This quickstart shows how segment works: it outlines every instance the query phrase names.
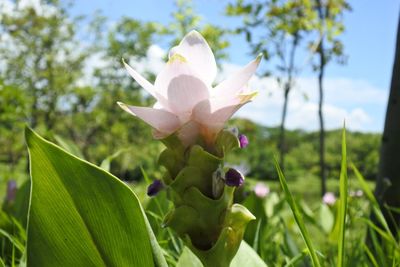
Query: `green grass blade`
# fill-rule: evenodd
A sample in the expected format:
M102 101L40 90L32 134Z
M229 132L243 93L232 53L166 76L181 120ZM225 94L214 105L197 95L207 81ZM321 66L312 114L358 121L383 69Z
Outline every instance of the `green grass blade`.
M296 266L296 264L302 260L306 255L306 253L302 252L300 253L294 257L289 261L286 263L284 267L291 267Z
M346 143L346 133L345 128L343 128L342 135L342 158L341 162L340 181L340 191L339 214L339 231L338 254L338 260L337 267L344 267L345 237L347 209L348 184L347 167Z
M368 247L369 246L367 246L364 244L363 243L363 247L368 257L372 263L374 267L379 267L379 266L373 254Z
M312 263L314 267L319 267L321 266L318 259L317 255L313 247L313 245L310 237L306 228L300 211L288 187L286 180L278 163L276 159L275 160L275 166L279 177L280 183L285 194L286 199L289 205L294 216L296 222L300 230L303 239L308 249L309 253L311 257Z
M383 267L387 267L389 266L387 262L387 257L383 251L382 247L380 243L377 238L376 233L371 227L370 230L370 236L372 241L373 247L373 252L374 250L377 254L377 258L379 262L379 266Z
M378 222L382 225L385 230L386 234L389 236L393 243L394 244L398 247L398 245L396 239L393 235L383 214L379 205L379 204L372 191L366 182L364 177L361 174L354 164L350 164L358 180L361 187L368 199L372 205L371 210L372 212L375 216Z
M7 238L13 245L15 247L21 252L24 252L25 248L23 244L15 237L4 230L2 229L0 229L0 236L3 236Z

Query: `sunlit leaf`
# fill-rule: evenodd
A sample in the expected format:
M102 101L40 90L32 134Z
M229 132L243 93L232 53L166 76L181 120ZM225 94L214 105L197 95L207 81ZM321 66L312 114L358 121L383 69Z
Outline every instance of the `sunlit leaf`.
M103 170L68 153L43 139L30 129L26 129L26 140L29 149L32 184L31 201L29 213L27 253L27 266L154 266L157 261L162 263L152 235L149 236L149 225L138 200L133 192L119 180Z

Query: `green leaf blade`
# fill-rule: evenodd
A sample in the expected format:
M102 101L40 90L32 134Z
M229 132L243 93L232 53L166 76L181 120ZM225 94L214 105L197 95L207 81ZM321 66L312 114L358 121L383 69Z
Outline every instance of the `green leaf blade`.
M278 173L279 180L287 201L293 214L295 220L300 230L301 235L306 245L311 258L312 264L315 267L321 267L318 257L314 248L309 234L305 225L300 211L289 189L284 175L276 159L275 160L275 166Z
M91 164L81 160L50 143L40 137L30 129L26 129L26 140L29 148L32 183L28 227L27 262L29 266L84 266L154 266L151 244L140 204L133 192L119 180L110 174Z
M347 208L348 186L347 166L346 143L346 133L345 128L343 128L342 135L342 158L341 162L340 181L340 191L339 214L339 229L338 252L338 267L344 266L345 246L345 236L346 224Z

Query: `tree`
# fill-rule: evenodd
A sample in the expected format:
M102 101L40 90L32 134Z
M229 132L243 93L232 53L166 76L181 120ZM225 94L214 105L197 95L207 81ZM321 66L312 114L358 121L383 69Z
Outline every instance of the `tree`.
M67 12L68 6L63 5L58 1L40 1L36 5L29 2L23 4L19 1L9 1L9 7L13 10L0 9L0 56L2 63L0 70L0 146L1 162L6 166L6 179L15 179L19 182L26 179L27 162L23 139L23 129L26 123L47 134L63 122L62 117L66 107L63 100L77 87L82 74L83 65L87 56L87 51L82 51L76 38L76 24L78 20L71 18ZM64 132L65 128L60 127Z
M0 56L6 64L1 73L5 84L15 84L29 96L29 120L32 127L40 126L47 129L52 129L56 122L61 109L61 99L76 86L82 74L83 65L87 54L80 49L76 36L76 21L71 20L67 12L67 8L57 1L42 1L37 5L21 5L17 0L13 5L13 12L1 14L2 18L0 25L1 38L3 44L0 49Z
M296 60L296 56L301 44L312 29L312 21L315 16L310 0L276 0L272 1L250 2L246 3L242 0L238 0L235 4L229 4L227 8L227 14L231 16L239 16L243 17L244 27L237 28L237 32L244 33L251 47L253 54L263 53L267 59L271 57L276 60L277 64L273 72L279 85L283 90L284 102L283 102L278 146L280 153L280 165L284 170L285 162L285 155L287 152L287 148L285 140L285 125L289 100L289 94L295 83L295 78L300 70ZM261 35L253 33L256 28L262 31Z
M334 58L338 59L339 64L345 62L343 54L343 44L337 37L344 31L343 14L346 10L352 10L346 0L329 0L325 1L319 0L314 0L315 9L317 10L318 16L315 22L315 28L318 32L317 36L318 40L318 45L315 51L318 61L314 66L314 70L318 73L318 88L319 92L318 113L320 127L319 140L319 160L321 184L321 194L324 195L326 191L326 174L325 151L325 133L323 113L323 107L324 95L323 82L327 64Z
M95 90L95 100L89 111L92 121L88 121L78 113L71 119L70 123L75 125L77 120L82 124L82 132L84 142L81 143L84 154L91 160L99 163L108 156L122 149L130 148L129 153L124 153L114 162L112 171L123 179L135 179L141 177L138 164L133 164L134 161L141 162L146 168L160 148L151 143L151 135L144 123L123 112L116 102L121 101L134 105L146 106L153 100L129 75L123 66L122 59L133 65L139 64L148 57L148 52L154 41L159 26L151 22L144 22L128 17L123 17L112 27L104 30L105 34L100 43L98 58L102 65L94 67L94 77L93 86ZM151 81L155 77L151 69L147 69L142 74ZM83 127L89 123L90 127Z
M396 231L400 225L400 214L397 212L392 212L385 207L385 205L396 208L400 208L400 200L399 196L400 186L400 158L399 154L400 148L400 68L400 19L399 21L397 32L397 36L394 61L390 91L387 107L384 129L381 144L379 166L375 194L382 207L382 210L388 224L394 235L397 236Z

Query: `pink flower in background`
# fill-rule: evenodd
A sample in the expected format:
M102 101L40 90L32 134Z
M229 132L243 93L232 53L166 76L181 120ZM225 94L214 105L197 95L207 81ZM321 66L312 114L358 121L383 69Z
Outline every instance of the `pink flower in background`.
M232 76L214 87L212 85L217 73L217 67L213 53L204 38L197 31L192 31L183 38L180 44L172 49L169 54L169 60L162 71L158 75L153 85L132 68L124 62L129 74L158 101L153 107L145 107L131 106L117 102L125 111L142 119L154 129L154 137L160 139L176 132L184 144L188 145L194 142L200 134L209 143L213 142L217 133L224 127L224 123L242 106L252 100L256 93L247 89L246 84L255 72L261 60L261 56L259 56Z
M270 188L266 185L263 183L260 182L255 185L254 190L255 193L258 197L263 198L267 196L270 192Z
M332 205L336 202L336 198L334 194L335 193L330 192L326 192L323 197L323 203L324 203L328 205Z

